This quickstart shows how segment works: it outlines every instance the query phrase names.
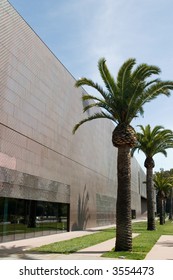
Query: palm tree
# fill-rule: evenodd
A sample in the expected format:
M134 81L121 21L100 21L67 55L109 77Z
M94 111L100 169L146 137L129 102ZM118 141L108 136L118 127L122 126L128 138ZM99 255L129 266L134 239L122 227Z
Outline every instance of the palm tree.
M173 133L170 129L165 129L161 126L155 126L152 130L150 126L150 125L145 126L139 125L139 126L141 130L142 131L137 133L137 138L138 142L137 144L131 151L132 157L135 151L136 150L141 151L145 154L146 158L144 164L145 167L147 171L146 175L147 195L147 217L148 221L147 228L149 230L155 230L155 214L154 199L153 176L153 169L155 165L154 159L153 158L155 154L161 153L165 156L167 156L167 154L166 149L171 148L173 148Z
M168 200L169 202L169 219L172 220L173 220L173 208L172 210L173 206L173 188L170 189ZM162 174L163 172L165 177L169 177L172 181L172 186L173 184L173 169L169 169L171 170L165 170L167 171L162 170Z
M155 173L153 181L154 181L154 187L156 188L157 192L158 200L158 204L160 220L160 225L163 225L165 222L165 200L168 195L170 192L172 188L173 182L172 183L172 178L168 177L165 177L163 172L158 172L156 173Z
M145 64L141 64L134 69L132 69L136 63L136 59L129 59L123 63L118 72L117 79L116 81L107 67L105 58L101 58L98 62L98 69L106 89L94 82L90 79L82 78L76 81L76 87L84 86L88 86L97 90L99 97L88 94L83 94L82 99L84 106L84 112L94 107L102 109L87 117L74 126L73 133L83 124L86 122L97 119L108 119L114 122L116 126L112 134L112 142L114 146L118 148L117 167L118 182L116 216L116 242L115 251L132 251L132 238L131 215L131 162L130 149L136 145L136 134L134 129L130 124L132 120L140 114L143 114L143 105L148 102L154 99L161 94L168 96L173 88L173 81L161 81L157 79L148 80L154 74L158 75L160 73L160 69L155 66ZM91 102L87 105L85 101Z
M171 188L170 195L170 200L169 213L169 220L173 220L173 209L172 211L173 205L173 188Z

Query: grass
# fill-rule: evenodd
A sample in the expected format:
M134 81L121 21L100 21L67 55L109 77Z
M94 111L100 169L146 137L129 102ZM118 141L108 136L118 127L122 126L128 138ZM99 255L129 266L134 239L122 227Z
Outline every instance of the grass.
M77 251L105 241L111 239L115 237L115 229L111 228L112 229L108 229L100 231L100 232L87 235L80 237L74 238L69 240L57 242L46 245L33 249L32 250L39 252L54 253L58 253L67 254L77 252Z
M167 221L165 225L159 225L157 221L156 226L156 231L150 231L146 230L147 227L146 222L142 222L136 223L133 224L133 232L138 233L139 233L139 235L133 239L133 247L132 252L114 252L114 250L113 250L102 255L105 257L114 258L118 258L122 257L126 259L136 260L140 260L144 259L147 254L152 248L155 244L161 235L173 235L173 224L169 221Z
M133 247L132 252L114 252L114 249L111 251L103 254L102 256L110 258L118 258L122 257L126 259L136 260L140 260L144 259L146 255L151 249L157 241L161 235L173 235L173 223L167 220L166 224L161 226L157 223L157 231L146 231L146 222L141 222L133 223L133 233L139 233L139 235L133 239ZM109 228L111 229L101 230L100 232L76 238L70 240L53 243L39 247L33 250L37 252L52 253L58 253L67 254L77 252L77 251L102 242L115 237L115 228Z

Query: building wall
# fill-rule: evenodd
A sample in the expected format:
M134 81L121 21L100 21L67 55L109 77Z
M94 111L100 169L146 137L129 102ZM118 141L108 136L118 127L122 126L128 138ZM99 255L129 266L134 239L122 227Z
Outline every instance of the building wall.
M61 185L61 191L65 193L65 201L70 203L70 229L75 229L109 223L113 223L115 219L116 193L117 186L116 173L116 166L117 150L112 146L111 135L114 127L112 123L107 120L96 120L84 125L72 136L72 130L75 124L83 118L81 96L84 92L83 88L78 89L74 87L75 79L35 33L6 0L2 0L0 4L0 32L1 36L0 47L0 166L9 170L13 170L21 174L26 174L30 184L32 185L32 178L41 178ZM135 159L132 159L132 206L140 215L141 207L141 182L138 177L144 176L143 172ZM5 194L1 179L0 196ZM59 192L57 187L57 197Z

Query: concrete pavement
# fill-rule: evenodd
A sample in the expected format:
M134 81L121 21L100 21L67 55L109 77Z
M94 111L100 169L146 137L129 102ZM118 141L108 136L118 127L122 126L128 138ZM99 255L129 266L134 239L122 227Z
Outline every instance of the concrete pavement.
M147 255L145 259L148 260L173 260L173 235L162 235L159 239L155 245Z
M115 238L107 243L107 241L97 245L99 246L95 249L96 245L86 249L93 252L90 256L83 251L83 255L79 255L76 253L67 255L63 254L51 254L35 253L29 252L30 249L51 243L67 240L78 237L95 233L104 228L112 227L116 225L111 225L109 226L99 227L81 231L75 231L60 233L54 235L44 236L34 238L15 241L10 242L0 243L0 260L11 259L31 259L35 260L37 259L42 260L47 259L51 260L56 259L99 259L103 252L110 250L114 247ZM80 250L78 254L81 254Z

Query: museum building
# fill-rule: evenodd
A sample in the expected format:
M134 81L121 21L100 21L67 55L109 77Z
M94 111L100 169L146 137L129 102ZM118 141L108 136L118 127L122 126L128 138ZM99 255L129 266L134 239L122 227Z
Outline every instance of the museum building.
M97 120L83 125L73 136L72 131L75 124L84 118L81 97L86 91L82 88L74 88L75 79L64 66L7 0L1 0L0 5L0 242L15 240L56 233L63 231L77 230L115 223L117 180L117 149L112 145L111 137L114 127L113 123L107 120ZM132 158L132 210L135 215L142 215L146 210L146 197L145 174L135 158Z

